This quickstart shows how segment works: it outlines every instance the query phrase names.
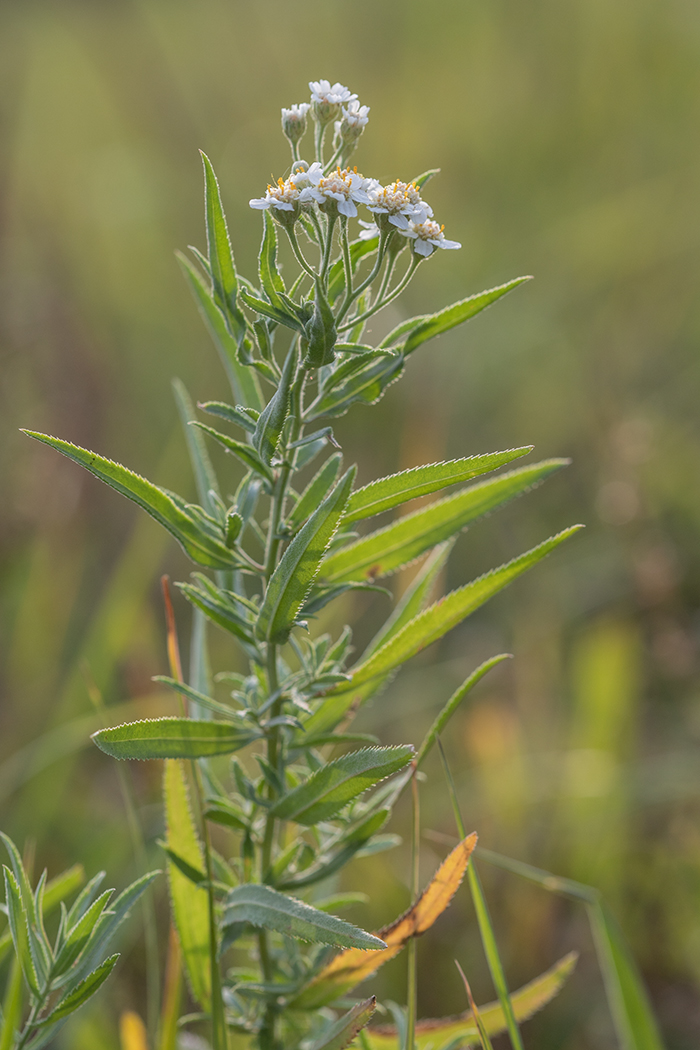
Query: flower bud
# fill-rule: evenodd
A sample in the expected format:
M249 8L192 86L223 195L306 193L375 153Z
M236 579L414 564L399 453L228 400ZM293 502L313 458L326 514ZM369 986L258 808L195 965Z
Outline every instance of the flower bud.
M334 349L337 339L337 335L334 316L323 291L320 281L317 279L314 306L314 312L306 327L306 339L302 341L306 351L303 364L306 369L314 369L331 363L335 357Z
M281 112L282 116L282 129L285 136L292 146L296 145L306 132L307 126L307 114L310 108L310 103L302 103L300 104L294 104L290 109L282 108Z

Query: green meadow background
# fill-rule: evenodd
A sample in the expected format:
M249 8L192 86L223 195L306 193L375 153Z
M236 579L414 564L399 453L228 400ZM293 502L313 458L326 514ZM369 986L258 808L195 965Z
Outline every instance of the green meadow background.
M489 848L601 888L638 958L669 1050L690 1050L700 1043L700 383L698 282L700 141L700 7L691 0L432 0L297 0L6 0L0 7L0 690L0 825L54 873L78 859L120 887L136 870L115 764L87 743L105 703L132 717L171 709L150 678L167 670L159 574L183 578L190 569L173 542L139 511L71 464L17 432L20 426L56 434L121 461L160 484L194 494L169 382L179 375L195 398L225 397L225 378L173 259L173 248L204 243L199 147L209 154L219 175L239 269L253 277L261 217L246 204L289 165L278 108L308 98L308 79L340 79L372 108L357 158L360 170L386 181L441 167L426 196L461 252L439 252L375 330L527 272L537 277L469 325L427 346L377 410L355 407L335 428L362 481L414 464L533 443L536 457L571 456L570 468L459 539L444 586L463 582L577 520L588 529L407 669L357 724L389 741L418 742L441 703L481 658L506 649L517 658L489 675L451 725L446 741L466 822ZM609 1050L616 1043L582 907L480 864L512 988L530 979L572 948L582 952L578 970L558 1000L525 1028L526 1045L544 1050ZM479 1002L494 998L466 889L419 946L421 1016L465 1009L454 957L466 970ZM96 1004L66 1029L62 1045L77 1050L116 1050L118 1012L143 1006L143 948L135 918L122 936L122 966ZM368 927L387 921L408 904L408 853L406 848L356 862L345 884L373 892L349 917ZM456 835L436 755L422 789L425 835L421 871L426 880ZM128 772L154 864L159 862L159 765L134 765ZM380 596L361 596L338 611L356 618L359 649L388 612ZM381 996L403 999L405 962L397 959L374 984ZM217 666L236 665L226 638L211 635ZM190 611L178 603L185 650Z

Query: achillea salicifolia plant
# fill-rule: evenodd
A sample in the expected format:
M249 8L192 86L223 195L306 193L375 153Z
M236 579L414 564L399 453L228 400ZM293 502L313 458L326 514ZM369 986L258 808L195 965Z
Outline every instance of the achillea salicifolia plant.
M172 675L159 679L181 697L183 714L104 729L93 736L101 750L119 759L164 759L165 844L172 911L171 974L182 962L195 1008L179 1021L207 1034L214 1050L228 1047L229 1032L247 1033L264 1050L280 1047L342 1050L357 1034L366 1050L467 1045L507 1028L514 1047L521 1047L518 1023L553 996L574 964L570 956L516 994L509 995L476 870L469 863L477 835L466 835L456 808L460 840L421 895L418 891L418 771L458 704L503 654L478 667L445 705L422 744L385 747L351 729L353 715L394 677L404 662L438 639L574 532L571 528L434 602L431 592L456 537L469 523L536 485L564 463L550 459L473 482L531 451L528 447L419 466L357 488L328 422L355 405L375 405L421 345L472 317L527 279L522 277L424 316L404 320L375 346L364 335L367 321L395 299L438 248L453 249L422 193L434 172L384 186L349 166L370 112L343 85L313 82L311 101L282 110L282 128L292 150L291 168L249 205L262 212L263 233L256 277L251 281L236 270L214 168L203 155L208 253L179 261L231 382L233 401L212 400L198 406L218 427L200 422L182 385L175 385L199 491L199 504L189 502L109 460L57 438L31 433L134 501L170 531L199 570L178 587L195 609L190 681L182 680L173 617L168 628ZM28 987L28 1018L19 1004L5 1025L2 1047L40 1047L99 982L100 968L87 981L95 916L106 906L93 885L63 917L55 946L43 934L41 884L33 895L15 852L7 896L13 941ZM448 906L466 871L499 1002L423 1027L415 1021L416 980L415 941ZM337 875L352 858L391 847L396 837L384 833L395 801L412 784L414 812L412 907L377 933L365 932L334 915L358 895L333 895ZM333 638L313 626L324 607L351 590L382 590L375 582L426 556L411 585L364 653L353 655L350 625ZM407 1009L394 1008L395 1026L368 1027L376 999L350 999L355 988L406 946L409 954ZM209 679L205 626L211 621L229 634L247 661L246 673L223 671ZM462 488L359 536L357 525L412 500L459 484ZM175 1046L179 995L166 996L158 1046ZM205 436L231 453L231 474L219 482L207 454ZM278 264L279 239L288 241L299 271L293 279ZM314 129L314 160L301 159L309 123ZM215 698L213 682L225 684L226 698Z

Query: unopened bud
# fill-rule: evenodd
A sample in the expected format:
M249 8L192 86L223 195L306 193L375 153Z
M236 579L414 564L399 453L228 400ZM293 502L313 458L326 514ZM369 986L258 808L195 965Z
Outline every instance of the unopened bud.
M282 129L285 136L293 146L297 144L306 132L307 126L307 114L310 108L310 103L294 104L290 109L282 108L281 112L282 116Z
M331 363L335 357L334 347L337 340L337 334L334 317L320 283L317 279L314 303L314 312L306 327L306 337L304 341L306 351L303 364L306 369L314 369Z

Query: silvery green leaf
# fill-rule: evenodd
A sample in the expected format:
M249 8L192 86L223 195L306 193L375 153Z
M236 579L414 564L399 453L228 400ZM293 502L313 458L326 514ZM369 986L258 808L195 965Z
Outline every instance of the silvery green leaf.
M208 251L215 303L222 312L229 331L239 346L245 337L246 331L246 320L237 303L238 284L234 260L220 194L218 182L209 158L200 150L205 174L205 207Z
M256 626L257 637L273 642L286 640L317 573L321 560L336 529L349 495L356 469L352 467L342 477L287 547L268 584Z
M229 569L237 565L238 561L222 540L217 540L205 529L197 518L195 509L186 513L184 501L176 501L172 495L121 465L66 441L46 435L25 430L26 434L48 445L83 467L121 494L136 503L171 533L191 559L198 564L210 568Z
M178 252L176 254L186 280L191 290L203 319L221 359L237 402L258 410L262 407L263 401L258 381L250 369L239 362L237 343L226 327L223 315L214 302L200 275L185 256Z
M270 811L273 816L309 826L332 818L353 799L375 784L403 768L413 758L414 750L410 745L395 747L372 747L349 753L321 767L304 782L276 802Z
M500 452L414 467L374 481L352 493L343 517L343 525L376 515L408 501L492 471L532 451L532 445Z
M215 720L198 721L193 719L170 717L163 717L130 723L96 732L91 737L100 749L114 758L138 760L184 758L192 759L232 753L246 746L259 735L234 724Z
M307 941L325 943L340 947L353 947L377 950L385 947L384 941L346 922L262 884L244 884L231 890L225 900L221 923L224 928L230 925L248 924L276 931L287 936Z
M292 531L296 531L311 514L325 497L336 478L342 462L342 454L336 453L327 459L302 492L287 518L287 525Z
M382 340L380 347L395 347L406 357L425 342L467 321L521 284L532 278L528 276L523 276L455 303L433 314L414 317L402 322Z
M480 516L488 513L536 485L549 475L569 462L559 459L523 467L476 484L418 510L399 518L390 524L328 555L321 564L320 575L322 581L329 584L375 579L394 572L413 561L428 550L451 538Z

